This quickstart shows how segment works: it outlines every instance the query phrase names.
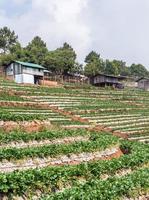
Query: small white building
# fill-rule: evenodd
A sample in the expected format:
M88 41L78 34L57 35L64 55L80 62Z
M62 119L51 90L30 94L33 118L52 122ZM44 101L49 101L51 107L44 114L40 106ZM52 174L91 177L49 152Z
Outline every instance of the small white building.
M39 81L44 79L44 72L45 68L40 65L31 63L24 62L18 61L14 61L7 65L7 66L5 70L6 76L8 78L15 81L16 83L39 84Z

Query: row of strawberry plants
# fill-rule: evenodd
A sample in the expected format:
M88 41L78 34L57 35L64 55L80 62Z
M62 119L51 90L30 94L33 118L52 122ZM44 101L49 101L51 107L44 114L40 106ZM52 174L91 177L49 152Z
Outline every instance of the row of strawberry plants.
M123 110L122 109L127 111L128 108L132 108L136 109L134 108L138 109L138 107L130 105L124 105L120 104L117 102L109 104L102 104L98 103L94 104L88 104L84 105L86 104L82 105L84 104L80 105L76 105L75 109L82 109L86 110L89 109L87 110L92 109L112 109L114 110L119 109ZM68 109L70 110L70 108L65 108Z
M58 193L50 195L49 197L41 198L43 200L58 200L75 199L80 200L84 199L89 200L95 199L102 200L114 200L119 199L124 197L139 196L142 192L142 194L146 193L146 195L149 191L149 168L144 168L146 169L141 169L136 171L131 174L127 175L123 177L112 177L107 180L105 180L101 181L97 179L89 180L87 183L83 184L79 184L73 188L72 189L68 189Z
M39 114L36 114L36 113L32 115L20 114L22 115L12 113L7 111L0 111L0 120L5 121L31 121L36 119L37 120L44 120L48 118L48 116L44 116Z
M84 122L77 121L73 121L72 119L72 121L68 120L58 121L59 120L55 120L51 122L53 125L59 126L64 125L62 126L73 125L81 125L88 124L88 122L84 123Z
M99 106L94 106L96 107L92 106L94 107L82 106L84 107L75 107L73 110L73 112L77 114L78 113L92 113L90 114L95 113L93 114L100 113L116 113L114 114L118 113L116 114L120 113L124 113L122 114L126 113L130 114L131 113L144 113L142 112L148 113L148 108L142 108L134 107L136 108L130 107L126 107L128 106L123 107L111 108L113 107L109 108L102 108ZM66 108L70 110L73 108Z
M0 149L0 160L7 159L7 160L14 159L18 159L40 157L42 158L48 156L54 157L58 155L63 155L73 153L92 152L98 150L98 151L103 150L111 146L117 145L119 141L120 140L116 137L112 136L108 134L95 134L91 136L90 135L90 140L86 142L76 142L72 144L61 144L55 145L55 144L44 146L38 147L34 147L19 149L16 148Z
M0 101L4 101L2 100L9 101L27 101L23 98L18 96L13 95L9 95L7 91L4 91L0 92Z
M77 110L75 111L79 113L77 114L81 113L79 114L83 113L82 115L87 116L105 115L107 116L111 115L115 116L114 115L126 114L130 115L128 114L139 114L144 116L144 114L147 115L149 114L149 112L148 108L141 108L143 109L133 108L129 109L125 108L126 109L122 108L118 108L120 109L107 110L109 109L106 110L106 109L101 110L103 109L96 109L98 110L92 109L94 110L87 109L89 110L85 109L84 112L84 113L81 111L83 110Z
M16 90L20 91L18 90L30 92L31 95L35 93L33 92L38 92L39 94L42 93L52 94L57 93L57 94L68 93L73 93L72 90L68 90L64 88L50 88L42 86L30 86L16 85L18 86L14 89Z
M63 189L69 185L73 186L77 183L79 178L82 177L86 181L97 178L100 179L104 173L105 174L113 175L120 170L131 169L133 170L145 164L149 163L149 151L148 146L134 142L134 143L123 141L122 143L122 147L126 152L126 150L131 153L123 156L118 159L113 159L110 161L100 161L84 163L75 166L55 167L48 167L41 169L33 169L25 171L16 171L11 173L5 174L0 174L0 193L6 195L18 195L22 196L24 194L29 195L33 195L37 190L41 190L44 193L48 193L54 191Z
M26 106L24 107L20 108L22 107L2 107L1 106L0 111L6 112L4 111L15 113L13 112L17 112L21 113L19 112L23 113L30 112L36 114L38 111L38 113L42 112L40 113L45 113L56 114L54 113L50 110L40 109L42 108L39 109L35 108L29 109L31 108L27 106L26 108Z
M94 132L90 132L85 130L80 129L78 130L66 130L58 129L56 130L47 130L40 132L32 133L32 134L24 132L16 131L10 133L8 134L3 133L5 132L0 132L0 144L9 144L11 142L22 142L20 141L27 142L32 141L34 140L39 141L47 139L53 140L54 139L62 138L66 137L83 136L89 136L95 134Z
M62 88L55 88L39 87L41 86L37 87L26 86L20 85L16 85L16 90L20 90L29 91L33 93L34 92L46 93L53 94L57 93L58 94L66 93L70 94L77 93L81 95L85 95L86 93L90 92L90 95L94 95L99 96L104 94L104 95L121 96L134 96L138 97L141 96L147 97L148 95L148 93L143 91L137 90L125 90L123 91L113 90L106 88L106 90L101 88L100 89L92 88L82 88L82 90L78 89L72 89L74 90L67 88L68 89Z

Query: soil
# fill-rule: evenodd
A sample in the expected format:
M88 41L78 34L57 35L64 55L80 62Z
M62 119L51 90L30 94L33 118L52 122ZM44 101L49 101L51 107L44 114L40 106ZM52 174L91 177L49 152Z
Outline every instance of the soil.
M6 132L9 133L11 131L20 129L18 130L20 130L31 133L32 132L36 132L41 131L45 129L51 128L52 125L51 125L50 121L43 121L35 120L30 122L26 121L20 122L22 121L17 122L9 121L3 122L5 121L0 121L0 128Z

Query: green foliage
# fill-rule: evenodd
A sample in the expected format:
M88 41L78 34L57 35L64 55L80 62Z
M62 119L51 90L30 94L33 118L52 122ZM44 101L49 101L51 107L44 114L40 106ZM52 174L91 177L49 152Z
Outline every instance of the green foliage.
M100 54L97 53L93 51L89 53L90 54L86 56L85 61L87 63L84 69L84 73L88 76L96 75L100 73L103 73L109 75L115 75L115 76L119 75L126 76L147 77L149 76L149 72L148 71L143 65L139 64L132 64L130 67L126 66L126 63L120 60L114 60L110 61L110 60L103 61L103 59L101 59Z
M72 70L76 69L76 64L77 66L75 59L76 61L76 54L72 47L69 44L65 43L64 43L63 47L59 48L54 51L49 52L45 59L45 64L48 69L52 71L56 74L64 74L64 75L68 73L69 72L74 71Z
M91 134L91 132L84 130L61 130L57 129L59 130L46 130L42 132L32 133L32 134L24 132L16 131L9 133L11 134L6 134L2 132L0 134L0 144L7 144L14 141L16 142L20 142L22 141L27 142L32 141L34 140L39 141L47 139L51 139L50 140L54 139L67 137L82 136L90 136L90 135L95 133L93 131Z
M138 77L149 77L149 72L148 71L143 65L139 64L135 65L137 64L132 64L130 67L131 76L132 75Z
M18 60L25 61L26 60L25 57L25 52L24 47L23 49L21 45L18 41L13 47L11 47L10 51L10 55L12 55L14 59L12 60Z
M95 189L92 184L95 180L99 179L98 183L101 182L100 177L104 174L114 175L120 170L131 169L133 170L149 162L149 149L147 145L137 143L123 142L123 146L131 148L131 154L125 155L118 159L114 159L110 161L98 161L83 163L79 165L73 166L47 167L40 169L32 169L25 171L17 171L10 173L5 174L1 173L0 176L0 193L8 195L23 195L25 192L27 195L34 194L37 190L41 190L43 194L44 193L50 193L53 191L60 190L64 188L68 185L74 186L77 184L78 186L78 178L81 177L86 181L90 181L86 184L90 184L90 193L94 195L94 192L91 192ZM126 180L124 176L120 179L116 179L119 183L119 187L115 185L116 182L111 182L111 186L114 184L112 191L118 190L124 188L125 190ZM107 185L104 185L109 182L105 181L101 189L98 191L106 195L107 199L108 199L112 196L109 193L111 190L107 190ZM144 179L140 173L135 183L144 182L143 188L147 188L147 184L148 179L147 178L149 173L145 173L146 179ZM72 193L69 197L63 199L68 199L72 196L72 199L76 199L74 195L77 193ZM82 186L80 184L79 187L78 194L81 195ZM56 198L58 194L53 194L51 198ZM64 193L60 194L63 200L62 196ZM119 181L125 179L125 181ZM84 199L86 197L84 193ZM71 191L75 189L72 188ZM106 194L106 190L108 193Z
M83 66L76 61L77 56L74 50L68 43L64 43L63 46L52 51L48 51L46 44L39 36L34 37L32 41L24 48L21 45L18 41L18 37L13 30L12 32L8 27L4 27L0 29L0 65L5 65L9 64L13 60L18 60L27 62L36 63L42 65L47 68L55 74L63 75L67 75L69 73L83 73L88 76L96 75L100 73L103 73L111 75L133 76L138 77L149 77L149 73L147 69L143 65L139 64L132 64L130 67L126 66L126 63L120 60L103 60L97 52L92 51L86 56L85 61L86 64L84 68L84 73L83 70Z
M3 159L11 160L9 159L20 159L33 157L32 158L38 157L43 158L48 156L53 157L60 155L63 155L73 153L77 154L78 153L88 152L99 151L106 149L107 147L117 145L119 140L115 137L111 137L111 135L107 134L97 134L93 141L91 137L90 140L86 142L78 142L71 144L56 144L38 147L34 147L19 149L16 148L0 149L0 158L1 162Z
M5 121L25 121L40 120L44 120L48 118L45 116L43 116L39 114L28 115L24 114L18 115L20 114L14 114L10 112L6 111L0 111L0 120Z
M84 71L85 75L90 76L95 75L99 73L103 72L104 68L104 63L102 59L101 60L100 55L93 51L86 57L85 62L87 63L84 69Z
M95 60L99 60L100 58L100 54L99 54L94 51L92 51L86 56L85 61L86 63L90 63L94 61Z
M15 59L15 56L11 54L0 54L0 66L4 66L8 64Z
M44 41L38 36L34 37L33 39L27 46L24 50L25 54L25 60L29 62L38 64L43 65L45 64L45 58L48 52L48 50L46 46L46 42L45 44Z
M122 68L121 69L121 73L120 71L121 76L133 76L131 74L130 67L126 66Z
M10 52L10 50L17 42L18 36L16 36L14 31L11 31L8 27L4 27L0 29L0 52L5 54Z
M82 74L83 72L83 65L78 63L79 62L75 62L74 66L73 67L70 71L70 72L80 74L78 73Z
M114 75L119 75L120 73L120 67L118 62L114 61L112 61L106 60L106 64L104 72L105 74Z
M149 169L145 167L145 169L138 170L131 174L123 177L112 177L107 180L102 180L94 179L89 181L84 184L79 184L73 188L71 189L64 190L63 192L58 192L60 193L53 194L46 198L40 198L43 200L55 200L72 199L83 200L81 199L90 200L97 200L95 199L102 200L117 200L121 198L119 197L129 196L134 191L138 191L137 195L139 195L139 192L146 191L148 190L149 186Z
M111 61L107 60L106 60L105 64L105 68L104 70L105 74L114 75L129 75L128 68L126 67L126 63L122 61L116 60Z
M9 101L24 101L24 98L20 97L21 96L9 95L7 91L2 91L4 92L1 92L0 96L0 100ZM26 101L26 100L25 99L25 101Z

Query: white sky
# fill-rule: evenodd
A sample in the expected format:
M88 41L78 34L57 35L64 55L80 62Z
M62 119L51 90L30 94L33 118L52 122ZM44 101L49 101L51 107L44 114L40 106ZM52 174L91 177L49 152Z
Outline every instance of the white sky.
M50 51L62 45L65 41L71 44L78 54L78 61L83 62L86 55L92 50L94 50L101 54L101 57L111 59L118 59L126 61L128 64L137 63L141 63L149 69L149 0L0 0L0 27L7 26L14 30L19 37L19 39L23 45L26 45L34 36L39 35L47 44Z

